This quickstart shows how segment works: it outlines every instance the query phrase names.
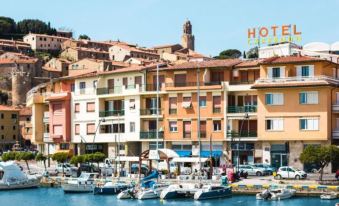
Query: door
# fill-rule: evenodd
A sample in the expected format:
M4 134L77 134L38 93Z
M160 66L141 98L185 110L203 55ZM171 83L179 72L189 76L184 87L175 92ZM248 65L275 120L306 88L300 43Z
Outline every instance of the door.
M142 77L140 76L136 76L135 79L135 85L138 85L140 88L142 84Z
M159 90L161 90L162 85L165 81L164 75L159 75ZM155 74L153 77L153 90L156 90L157 88L157 77Z
M124 88L127 88L128 86L128 79L129 78L125 77L123 79L123 84Z
M156 121L154 120L150 120L148 126L149 131L156 131Z
M280 167L284 166L288 166L288 155L285 153L271 153L271 162L272 166L278 169Z

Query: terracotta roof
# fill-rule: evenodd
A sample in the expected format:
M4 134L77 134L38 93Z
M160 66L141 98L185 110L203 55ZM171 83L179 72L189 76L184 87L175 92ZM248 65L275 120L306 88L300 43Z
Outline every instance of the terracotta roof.
M7 64L20 63L18 64L23 63L35 63L39 60L35 59L20 59L16 60L12 59L9 59L5 58L7 59L0 59L0 64Z
M145 53L153 55L159 56L156 52L156 51L151 50L153 49L149 49L139 48L135 47L124 44L118 44L114 46L120 47L127 50L135 52Z
M42 69L46 71L57 72L63 72L59 69L46 66L43 66Z
M12 106L0 105L0 111L18 111L20 110Z
M155 65L157 64L154 64L145 66L137 65L133 65L128 67L117 69L112 71L98 72L98 74L111 74L116 73L133 72L142 71L146 69L150 69L157 66Z
M161 45L152 47L155 49L158 49L170 47L181 46L180 44L168 44L166 45Z
M234 66L237 68L250 67L255 67L261 65L259 64L265 60L263 59L257 59L253 60L244 60L238 64Z
M109 52L98 49L91 48L81 47L70 47L65 50L70 49L81 51L94 52L99 53L103 53L108 54Z
M335 83L323 81L324 82L302 82L288 83L271 83L259 84L255 84L250 88L255 89L272 88L278 88L295 87L310 87L321 86L325 86L336 85Z
M19 114L21 116L28 116L32 115L32 111L31 107L24 107L20 109Z
M326 60L321 58L306 56L285 56L283 57L273 57L265 59L260 63L263 64L276 64L293 63L310 62L324 61L328 61Z
M200 67L201 68L220 67L231 67L241 62L241 60L239 59L224 59L222 60L211 60L199 62L187 62L180 64L168 67L168 69L191 69Z

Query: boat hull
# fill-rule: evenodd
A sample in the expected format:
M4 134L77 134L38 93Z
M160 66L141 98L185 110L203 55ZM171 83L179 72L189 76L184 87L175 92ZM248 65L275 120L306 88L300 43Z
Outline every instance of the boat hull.
M129 187L125 186L127 187L97 187L99 186L95 187L93 191L95 195L113 195L118 194L123 191L129 188Z
M225 188L221 189L208 191L205 191L201 190L195 193L194 198L196 200L201 200L212 199L223 198L232 196L232 192L231 188Z
M40 183L40 181L38 180L34 180L30 181L22 183L14 184L10 184L0 183L0 190L11 190L26 189L35 188L39 187Z
M62 188L65 193L88 193L93 192L94 186L95 185L88 185L82 184L84 185L78 184L64 184L63 183Z

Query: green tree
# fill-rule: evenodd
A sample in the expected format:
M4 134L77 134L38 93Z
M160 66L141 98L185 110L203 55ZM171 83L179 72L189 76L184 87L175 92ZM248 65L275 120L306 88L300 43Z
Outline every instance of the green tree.
M237 58L241 57L242 54L241 51L240 51L236 49L227 49L229 50L225 50L219 53L219 55L214 58L221 59Z
M79 35L78 39L81 40L81 39L86 40L91 40L91 39L88 35L84 34L80 34L82 35Z
M99 167L99 163L104 161L106 157L106 155L100 152L97 152L93 154L93 162L96 162L98 165L98 169Z
M320 167L320 173L319 180L321 181L323 177L323 171L325 167L329 165L329 163L334 162L338 162L339 160L339 148L333 145L320 146L316 145L308 145L303 151L300 156L300 161L305 164L318 164Z
M25 19L23 20L18 22L17 25L17 31L20 33L26 34L30 32L34 33L45 34L50 34L48 35L56 34L56 30L55 28L51 28L50 23L46 23L40 20L36 19Z
M19 161L24 160L26 164L28 170L30 173L30 168L28 162L28 161L33 160L34 160L35 157L33 153L31 152L17 152L15 156L15 159Z
M62 164L66 162L70 157L71 156L67 153L63 152L57 152L59 153L54 153L52 156L52 160L57 161L57 162ZM64 175L64 167L62 167L63 169L62 174L63 172L63 177Z
M8 17L0 16L0 34L4 34L15 33L16 31L16 23L13 19Z
M38 153L35 158L36 161L40 161L43 162L45 170L46 171L47 170L46 163L47 157L41 153Z
M86 162L84 160L84 156L82 155L78 155L80 156L73 156L70 161L70 163L75 165L79 166L79 164Z
M17 152L14 152L13 151L9 152L3 153L1 157L2 161L6 161L4 162L14 160L16 159Z
M257 58L258 58L258 47L254 47L252 48L248 51L246 56L248 56L246 57L250 59Z

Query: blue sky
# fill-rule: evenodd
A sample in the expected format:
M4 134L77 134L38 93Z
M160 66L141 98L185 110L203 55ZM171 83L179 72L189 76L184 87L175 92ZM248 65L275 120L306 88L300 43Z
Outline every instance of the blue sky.
M249 49L247 42L247 29L253 27L290 24L296 24L302 32L302 43L317 41L332 43L339 40L339 0L314 1L308 0L284 0L280 1L270 0L211 0L207 1L193 0L123 0L119 1L113 0L57 0L53 1L39 0L22 1L13 0L1 2L0 15L13 17L16 21L28 18L36 18L46 21L50 21L53 27L64 27L71 28L75 33L76 37L83 33L88 35L93 39L101 40L118 39L144 46L152 46L173 43L180 43L183 22L187 19L191 20L196 41L196 50L207 55L216 55L224 49L233 48L243 50Z

